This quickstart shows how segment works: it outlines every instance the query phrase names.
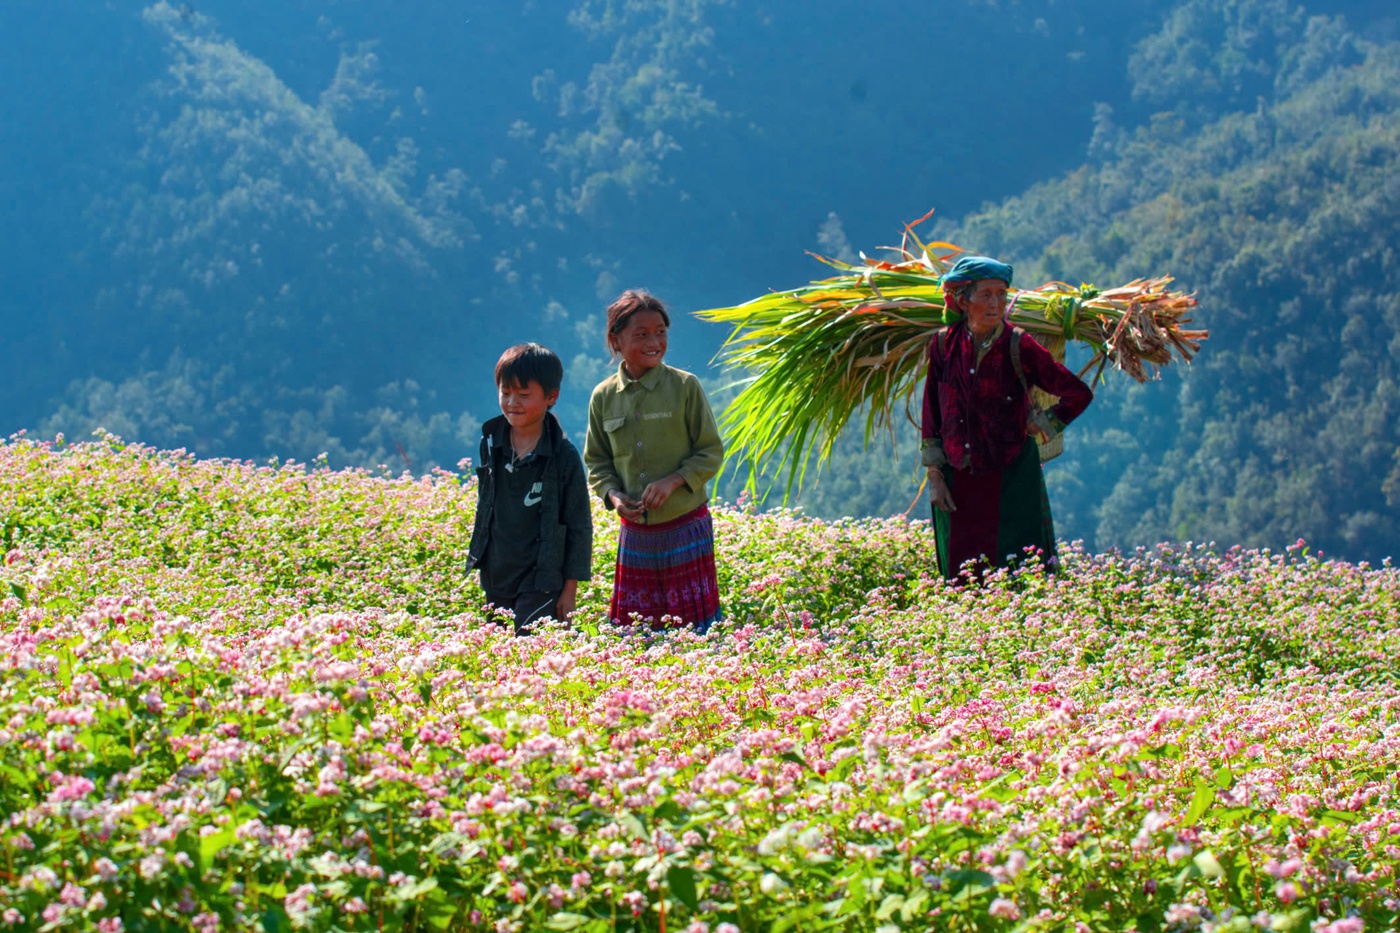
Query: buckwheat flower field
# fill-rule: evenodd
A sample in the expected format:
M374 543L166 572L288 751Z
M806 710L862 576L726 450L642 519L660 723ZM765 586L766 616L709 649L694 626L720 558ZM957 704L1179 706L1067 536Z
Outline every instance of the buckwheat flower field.
M932 576L928 525L900 520L821 523L788 513L715 510L726 621L706 637L621 631L605 621L615 521L599 511L595 575L574 622L522 640L484 619L480 591L461 572L476 498L469 472L414 477L209 460L103 440L71 446L15 438L0 446L0 929L538 931L1257 930L1342 932L1396 927L1400 854L1400 581L1395 570L1319 560L1301 546L1279 553L1183 546L1098 556L1068 548L1062 574L1000 574L981 589L955 590Z

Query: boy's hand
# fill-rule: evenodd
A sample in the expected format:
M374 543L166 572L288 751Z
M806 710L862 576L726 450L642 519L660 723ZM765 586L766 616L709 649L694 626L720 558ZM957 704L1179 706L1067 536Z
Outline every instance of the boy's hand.
M619 490L613 489L608 492L609 500L615 509L622 517L634 522L644 522L644 508L641 503L627 496Z
M675 490L685 483L684 478L678 473L672 473L648 485L643 492L641 503L645 509L655 509L661 507Z
M562 621L568 620L576 610L577 594L577 581L565 581L564 588L556 603L555 610L555 619Z

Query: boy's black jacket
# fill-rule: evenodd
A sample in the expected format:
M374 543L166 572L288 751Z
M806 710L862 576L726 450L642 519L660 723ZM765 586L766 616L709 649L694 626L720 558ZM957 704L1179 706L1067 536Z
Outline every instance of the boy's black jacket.
M562 589L565 580L587 581L591 575L592 543L592 524L589 493L582 461L576 449L565 436L553 414L548 412L545 419L544 434L535 451L536 456L546 457L541 504L539 549L534 571L521 583L521 592L555 592ZM483 559L489 544L496 489L494 476L511 453L509 425L504 416L497 416L483 424L478 467L478 502L467 563L467 570L475 569Z

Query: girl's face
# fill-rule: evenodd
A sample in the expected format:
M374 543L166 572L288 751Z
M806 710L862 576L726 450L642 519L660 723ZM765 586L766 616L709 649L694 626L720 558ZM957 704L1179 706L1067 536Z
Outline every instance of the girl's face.
M661 363L667 349L667 326L661 314L655 311L644 310L633 313L627 320L622 330L611 336L613 349L620 355L627 373L634 378L639 378Z

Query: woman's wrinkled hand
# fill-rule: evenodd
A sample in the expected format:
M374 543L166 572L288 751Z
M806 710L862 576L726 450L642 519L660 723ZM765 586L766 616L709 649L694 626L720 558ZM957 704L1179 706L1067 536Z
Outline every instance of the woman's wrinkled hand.
M930 493L930 499L934 507L946 513L956 512L956 506L953 501L946 479L940 468L930 467L928 471L928 482Z
M1061 433L1061 427L1053 417L1047 412L1036 408L1028 418L1027 433L1042 445L1047 444Z

